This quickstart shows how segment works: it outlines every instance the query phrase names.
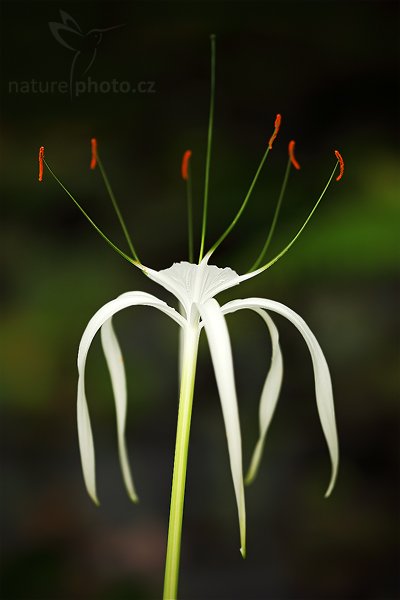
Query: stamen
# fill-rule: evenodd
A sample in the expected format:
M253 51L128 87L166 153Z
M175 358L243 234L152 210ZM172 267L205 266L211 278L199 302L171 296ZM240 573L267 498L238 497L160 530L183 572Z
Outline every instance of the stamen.
M90 169L93 170L96 168L98 155L97 157L97 139L92 137L91 142L91 156Z
M296 159L294 155L295 142L296 141L292 140L289 142L288 151L290 160L293 166L298 170L300 170L300 165Z
M257 269L262 262L266 254L273 236L275 230L279 215L281 206L286 189L292 162L289 154L289 159L288 159L285 173L281 188L275 210L272 221L266 240L262 249L258 257L248 271L251 272Z
M39 150L38 160L39 164L39 168L38 179L40 183L43 179L43 170L44 150L44 146L41 146Z
M281 125L281 114L278 113L276 116L274 126L275 128L273 133L271 137L270 138L268 145L268 146L271 151L273 143L277 136Z
M140 261L134 259L126 254L111 241L104 233L95 223L86 212L79 203L59 179L53 171L45 159L42 152L42 159L47 169L55 180L71 199L89 222L93 227L100 235L113 249L130 263L140 268L142 268ZM44 148L42 146L41 150Z
M281 115L277 114L275 121L275 129L274 133L270 139L269 144L266 149L258 167L255 175L250 185L250 187L242 204L233 220L229 226L216 242L210 249L207 254L209 257L215 251L217 247L221 244L236 225L244 210L249 200L264 165L271 148L271 144L275 138L278 132L280 126L281 120Z
M284 256L297 240L305 228L315 212L327 190L334 176L338 164L336 164L325 186L311 211L306 219L303 224L289 243L272 259L261 267L254 271L248 274L249 277L252 277L262 272L267 269L275 263ZM288 164L290 165L290 161Z
M339 151L337 150L334 151L335 155L339 163L339 174L336 178L336 181L339 181L342 177L344 173L344 161Z
M192 191L192 187L190 173L190 159L192 155L192 150L186 150L183 156L181 166L181 174L182 178L186 183L187 210L188 220L188 246L189 262L193 264L194 256L193 229L193 212Z
M192 153L192 151L190 150L186 150L183 156L181 166L181 174L183 181L187 181L189 177L189 161L191 157Z
M91 142L92 146L92 157L91 168L94 169L98 163L100 172L114 209L120 223L123 232L133 257L140 265L140 260L134 247L130 236L121 212L116 198L112 189L111 185L97 149L97 142L96 138L92 138Z

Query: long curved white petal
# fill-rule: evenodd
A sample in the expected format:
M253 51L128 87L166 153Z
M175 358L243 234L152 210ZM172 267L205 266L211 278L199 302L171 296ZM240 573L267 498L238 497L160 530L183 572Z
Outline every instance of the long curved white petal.
M219 305L215 299L211 299L203 304L199 304L198 308L203 322L208 341L221 403L227 438L231 469L238 510L241 546L240 550L244 558L246 551L246 522L242 459L242 451L240 427L235 385L231 346L227 326Z
M267 326L271 337L272 349L271 364L262 391L259 407L259 437L254 450L247 475L245 479L246 484L250 484L256 477L261 459L266 437L276 406L280 393L283 376L283 361L279 341L279 333L272 319L265 310L254 308L253 310L261 317Z
M79 375L78 382L77 405L78 434L83 473L86 487L89 494L95 503L98 504L95 475L95 458L92 432L86 398L84 374L87 354L94 336L103 324L117 312L130 306L139 305L146 305L159 309L175 320L179 325L184 326L185 320L179 313L162 301L150 294L139 292L128 292L109 302L97 311L88 323L81 340L78 353L78 371Z
M132 480L127 451L125 437L125 432L127 408L127 392L126 379L123 358L120 348L112 323L112 317L101 326L101 339L103 348L110 375L113 391L116 411L117 431L119 458L124 481L129 496L133 502L137 502L138 498Z
M328 497L331 493L335 483L338 471L339 457L338 445L332 387L329 369L327 363L320 346L314 335L305 322L298 314L286 306L276 301L259 298L251 298L243 300L236 300L225 304L222 308L223 313L226 314L242 309L252 309L259 308L273 311L285 317L293 323L302 335L309 349L313 364L315 383L316 401L322 428L327 443L331 461L331 478L325 496Z

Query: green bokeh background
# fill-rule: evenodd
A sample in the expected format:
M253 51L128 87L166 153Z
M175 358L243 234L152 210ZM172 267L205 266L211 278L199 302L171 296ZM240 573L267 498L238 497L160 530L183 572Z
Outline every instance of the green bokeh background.
M37 181L37 150L43 144L51 166L97 222L117 243L124 243L98 173L89 171L90 139L94 134L143 263L161 269L187 257L185 194L179 174L182 151L192 147L197 244L199 237L209 96L209 33L217 33L217 96L207 241L211 245L238 209L273 128L275 113L283 113L282 129L243 220L215 256L215 261L244 273L262 246L285 169L287 142L294 137L301 171L292 173L271 255L287 242L305 218L334 166L333 148L339 148L346 160L345 177L329 190L311 224L288 256L259 278L220 296L220 300L257 295L284 302L303 316L323 346L333 377L342 462L336 488L330 500L322 498L329 478L329 462L315 407L311 362L302 339L290 324L277 317L285 363L285 380L258 479L247 491L248 559L240 558L236 511L221 412L206 342L202 341L196 386L183 537L180 594L182 599L254 600L391 599L400 597L397 569L399 556L398 268L399 250L398 60L399 4L388 2L63 2L2 2L2 138L1 451L1 599L6 600L129 600L161 597L178 395L177 366L178 334L173 324L146 308L125 311L115 320L126 360L130 397L127 438L141 504L133 507L126 498L119 472L111 388L97 338L88 359L87 384L96 448L100 509L94 508L85 494L80 468L75 420L76 354L81 334L90 317L102 304L127 290L146 290L170 301L170 296L118 257L96 235L47 172L41 186ZM70 98L68 94L10 91L10 81L68 81L73 53L53 39L47 23L60 20L59 8L73 16L83 30L124 25L105 34L85 81L154 81L154 93L87 93ZM246 466L257 436L257 404L270 357L269 341L256 316L240 314L229 317L236 371Z

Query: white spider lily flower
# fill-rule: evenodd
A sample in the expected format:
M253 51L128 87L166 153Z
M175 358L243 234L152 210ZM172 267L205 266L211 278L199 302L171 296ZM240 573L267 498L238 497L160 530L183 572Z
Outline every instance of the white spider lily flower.
M97 504L94 449L84 384L86 357L95 334L101 329L101 339L111 378L116 408L119 454L123 478L129 495L134 502L138 499L131 476L124 435L126 416L126 380L121 352L112 325L112 316L121 310L130 306L145 305L158 309L174 320L183 329L182 373L189 369L195 372L198 340L203 328L207 337L220 398L227 439L231 470L239 518L241 551L245 555L245 504L242 459L242 445L231 346L224 315L243 309L250 309L259 314L267 326L272 340L272 356L270 369L261 395L259 415L260 434L253 455L247 479L249 483L254 477L260 462L265 439L279 395L283 373L283 365L277 330L267 310L280 314L292 322L301 333L310 351L314 370L316 399L319 415L331 458L331 476L326 496L332 491L338 470L338 448L331 380L326 361L317 340L302 318L289 308L275 301L258 298L251 298L229 302L221 307L215 299L215 295L248 279L249 275L240 276L231 269L208 265L208 254L199 265L184 262L176 263L168 269L157 271L143 267L144 273L174 295L182 305L184 314L179 314L176 310L154 296L143 292L128 292L103 306L91 319L84 333L79 347L78 360L79 379L78 386L78 430L83 472L88 493ZM187 339L191 339L193 343L187 345Z
M261 298L250 298L231 301L221 307L215 298L221 292L238 285L266 270L286 254L301 234L317 208L339 167L338 181L343 177L344 163L341 154L335 150L337 162L324 188L306 220L289 243L273 258L265 263L266 254L274 232L291 167L299 170L300 166L294 155L295 141L289 141L287 166L271 225L263 247L257 259L246 274L240 276L229 267L222 268L208 264L211 256L236 225L245 208L281 126L281 114L276 115L273 132L245 197L232 222L208 252L204 254L206 230L215 91L215 36L211 36L211 89L201 238L198 264L194 262L192 194L190 170L191 151L187 150L184 154L181 166L182 177L186 184L188 219L189 262L174 263L170 268L157 271L143 265L137 255L98 153L96 138L91 139L92 156L90 166L92 170L98 166L130 250L129 255L116 246L94 222L57 177L45 159L43 146L39 151L39 181L43 180L44 165L96 230L111 247L148 277L174 295L179 302L180 312L155 296L141 291L128 292L103 306L90 320L81 339L78 355L78 388L77 411L79 444L85 484L90 497L98 504L96 482L94 445L85 390L85 368L88 351L96 333L101 329L101 340L110 375L115 403L119 458L124 482L130 498L135 502L138 498L131 474L125 438L125 429L127 413L127 386L122 354L112 324L113 315L128 307L141 305L155 308L172 318L180 327L179 369L180 391L164 584L164 600L175 600L177 595L184 500L191 419L199 340L202 330L207 337L224 420L231 471L239 521L240 550L244 558L246 552L246 517L242 455L242 443L231 346L225 315L244 309L252 310L260 316L269 331L272 349L270 367L262 390L259 408L259 436L255 446L246 478L246 483L253 481L259 467L267 434L280 393L283 375L283 362L277 329L269 313L277 313L291 321L302 335L309 349L313 366L317 407L331 462L331 473L326 495L330 495L337 476L339 457L331 378L325 358L314 335L302 318L289 308L278 302Z

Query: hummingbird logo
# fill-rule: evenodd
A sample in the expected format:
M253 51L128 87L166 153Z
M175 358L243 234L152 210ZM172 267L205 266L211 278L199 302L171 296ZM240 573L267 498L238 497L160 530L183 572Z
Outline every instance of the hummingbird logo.
M59 11L62 22L49 22L49 27L52 34L59 43L74 53L71 64L69 81L71 98L72 97L73 83L78 77L81 77L87 73L91 67L97 55L97 50L103 39L103 33L122 27L124 25L118 25L102 29L97 28L84 32L74 18L64 11L60 9Z

